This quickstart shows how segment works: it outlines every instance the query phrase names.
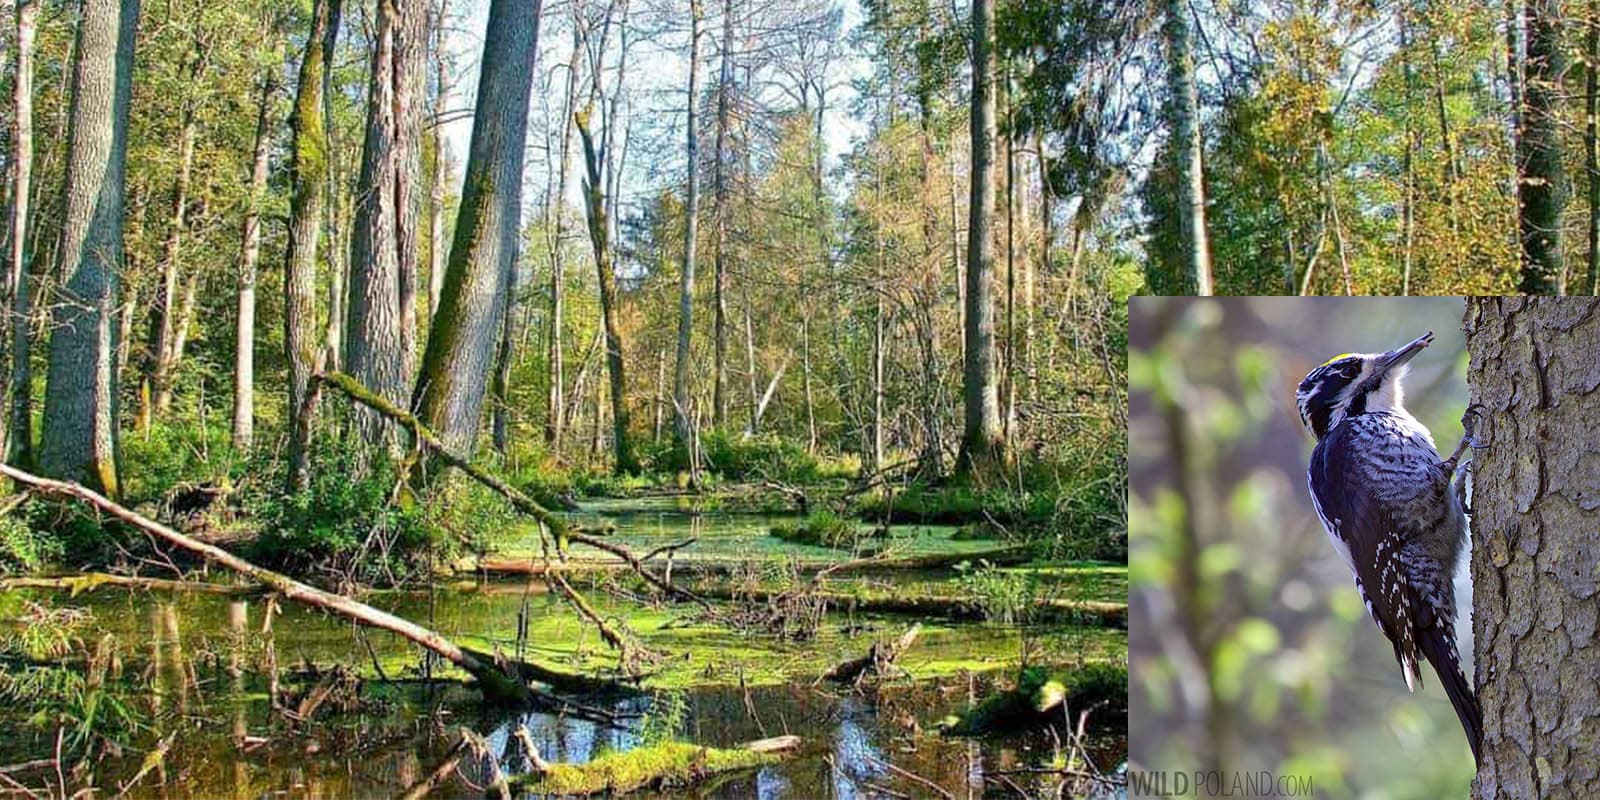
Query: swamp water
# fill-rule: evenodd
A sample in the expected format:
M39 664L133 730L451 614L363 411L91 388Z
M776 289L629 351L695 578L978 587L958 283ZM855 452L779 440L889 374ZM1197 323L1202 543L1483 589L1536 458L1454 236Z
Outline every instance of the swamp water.
M894 638L918 620L907 616L829 611L814 637L797 642L726 627L683 605L654 608L589 593L603 614L627 620L646 646L667 655L639 694L582 701L628 717L616 727L561 714L484 712L475 691L445 679L460 677L391 634L360 629L340 618L284 603L266 626L264 598L190 592L172 593L103 588L74 597L55 591L0 592L0 619L18 620L41 608L78 609L76 660L96 650L109 675L92 724L126 746L98 766L94 782L108 795L148 766L146 754L166 743L166 756L131 790L134 795L178 797L383 797L399 795L449 757L461 725L481 734L508 775L531 769L513 733L525 725L545 761L583 762L669 733L685 741L718 747L786 733L802 737L803 750L783 763L709 782L671 795L699 797L827 798L933 796L894 767L938 784L957 797L1010 796L1042 786L1028 768L1050 763L1056 743L1042 737L950 738L934 733L936 721L965 709L1013 671L1023 649L1046 663L1123 659L1127 636L1120 630L1062 624L1025 627L925 619L918 643L900 660L908 675L864 694L817 681L823 670L865 653L872 641ZM615 666L615 655L541 581L439 585L427 591L371 592L363 601L423 623L467 646L505 651L553 668L577 672ZM619 538L642 548L681 537L685 527L705 540L757 557L752 516L650 512L612 514ZM10 764L51 757L58 725L28 719L51 705L35 697L12 696L0 710L0 762ZM1120 716L1091 723L1087 754L1100 770L1115 771L1126 759L1125 721ZM270 707L266 669L270 656L294 706L327 687L319 708L307 721L291 725ZM468 758L434 795L479 797L493 777L488 761ZM888 585L937 586L936 577L874 575ZM36 787L50 775L21 773L15 776ZM329 677L337 668L363 680L342 682ZM69 721L63 734L70 747L75 725Z

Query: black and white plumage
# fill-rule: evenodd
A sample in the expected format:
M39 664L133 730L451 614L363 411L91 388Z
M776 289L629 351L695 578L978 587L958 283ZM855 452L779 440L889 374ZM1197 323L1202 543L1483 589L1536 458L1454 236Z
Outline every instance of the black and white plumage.
M1401 385L1409 360L1433 341L1431 332L1398 349L1379 354L1343 354L1312 370L1298 387L1297 400L1304 425L1318 441L1308 468L1308 483L1316 511L1336 549L1351 570L1365 606L1393 647L1407 684L1413 692L1421 684L1420 661L1427 660L1441 679L1477 759L1481 721L1478 703L1460 667L1454 631L1455 613L1453 578L1467 539L1466 517L1457 493L1451 490L1457 456L1441 459L1428 430L1404 409Z

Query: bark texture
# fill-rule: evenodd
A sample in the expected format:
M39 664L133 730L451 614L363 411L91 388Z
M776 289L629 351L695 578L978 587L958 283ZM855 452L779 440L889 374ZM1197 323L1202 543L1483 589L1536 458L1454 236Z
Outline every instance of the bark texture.
M325 110L325 90L339 25L340 0L316 0L291 117L290 183L292 190L284 283L285 299L284 322L288 368L288 413L293 422L289 449L291 487L304 487L308 480L309 414L301 413L306 404L312 374L319 371L316 314L316 255L328 173L329 144Z
M1529 0L1525 7L1527 50L1523 65L1523 107L1521 135L1518 141L1520 228L1522 251L1522 273L1520 289L1525 294L1563 294L1565 282L1561 220L1566 201L1566 179L1561 142L1562 108L1565 101L1563 83L1567 60L1563 47L1563 29L1559 0Z
M964 336L964 432L957 464L958 470L967 474L1004 457L995 362L995 325L993 303L994 244L991 237L994 212L994 146L996 135L995 115L993 31L994 0L975 0L972 6L973 61L971 131L971 168Z
M119 493L116 457L117 383L113 321L122 262L125 153L135 34L139 12L139 0L84 0L79 26L73 71L61 239L58 251L59 293L52 303L52 328L41 460L45 472L79 482L112 497Z
M420 206L420 119L427 13L424 0L380 0L372 55L364 146L357 188L343 365L355 378L393 402L403 402L409 393L414 364L418 225ZM364 409L358 413L358 427L368 444L397 444L385 419Z
M470 456L476 442L495 346L501 331L508 261L516 255L529 101L535 56L538 3L534 0L493 0L490 7L464 188L437 313L434 318L415 395L420 418L450 447Z
M1600 408L1600 299L1470 298L1466 315L1471 407L1479 413L1475 435L1489 446L1474 453L1472 578L1476 687L1483 713L1482 765L1474 789L1474 798L1586 798L1600 796L1600 601L1600 568Z
M1168 69L1170 89L1169 108L1172 141L1171 149L1177 168L1179 226L1185 249L1187 280L1191 282L1195 295L1211 295L1213 289L1206 218L1202 160L1202 139L1198 123L1198 98L1188 20L1188 3L1183 0L1167 0L1165 34L1168 50Z

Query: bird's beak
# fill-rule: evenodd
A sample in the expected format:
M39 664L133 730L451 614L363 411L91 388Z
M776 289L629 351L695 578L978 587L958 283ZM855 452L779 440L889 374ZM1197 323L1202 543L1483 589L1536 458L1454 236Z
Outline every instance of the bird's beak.
M1384 353L1378 360L1378 367L1381 372L1386 372L1404 364L1432 342L1433 338L1432 332L1428 332L1400 348Z

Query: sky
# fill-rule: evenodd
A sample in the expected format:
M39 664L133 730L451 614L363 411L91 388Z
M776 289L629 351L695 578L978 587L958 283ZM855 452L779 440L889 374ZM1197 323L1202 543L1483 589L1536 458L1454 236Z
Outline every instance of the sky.
M632 44L627 81L635 128L621 191L623 207L666 184L683 180L685 101L688 69L688 25L676 24L677 30ZM452 119L441 126L458 186L463 177L472 128L471 112L490 0L452 0L445 45L455 63L449 109ZM529 208L541 198L546 179L544 104L547 100L558 115L571 43L570 25L553 27L548 9L541 35L530 114L524 200ZM827 151L827 169L831 169L865 131L865 123L847 111L853 94L848 82L871 68L865 57L846 46L836 67L838 87L832 90L822 129ZM720 4L710 3L702 34L700 78L703 86L716 77L720 31ZM860 23L863 14L858 0L834 0L844 7L842 36L848 37ZM635 14L647 14L688 5L678 0L634 0ZM568 204L581 204L579 182L570 175L566 193ZM646 126L656 128L649 137L642 135ZM844 188L839 181L831 183L836 193ZM562 2L559 13L566 13L567 4Z

